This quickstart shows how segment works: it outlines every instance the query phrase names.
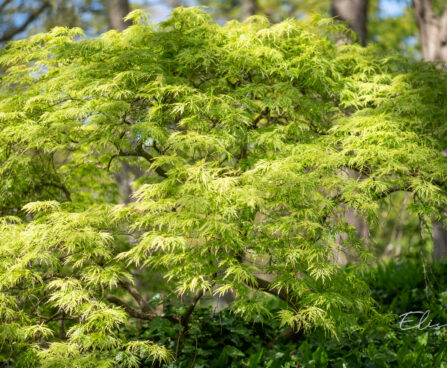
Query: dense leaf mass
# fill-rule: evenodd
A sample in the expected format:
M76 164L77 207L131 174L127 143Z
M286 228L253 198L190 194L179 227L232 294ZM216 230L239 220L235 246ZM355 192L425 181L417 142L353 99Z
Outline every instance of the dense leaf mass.
M203 293L223 294L229 290L235 291L234 311L252 320L278 318L282 324L301 329L320 327L335 335L343 325L352 324L361 313L374 313L367 285L349 268L343 268L334 260L341 251L363 264L370 258L367 245L345 218L349 209L372 223L377 219L379 204L395 192L406 191L411 197L410 209L429 226L447 203L445 179L447 166L441 150L446 147L447 75L434 65L409 63L398 57L384 59L375 56L374 49L337 43L337 38L345 39L346 30L322 18L309 21L288 20L271 26L265 18L254 16L242 23L232 21L223 26L215 25L206 13L197 9L177 8L168 20L154 27L139 10L128 15L135 23L121 34L112 30L95 39L83 39L81 29L54 28L51 32L8 44L0 53L0 64L4 67L0 88L0 319L0 343L9 347L0 359L21 359L46 367L64 367L68 358L74 367L137 366L141 360L169 361L174 353L147 340L135 341L120 330L120 326L163 315L148 302L147 281L160 274L171 293L193 300L174 314L163 316L177 322L186 334L189 316ZM114 177L123 162L138 166L145 174L134 183L133 202L121 205ZM274 316L265 305L266 292L286 302Z

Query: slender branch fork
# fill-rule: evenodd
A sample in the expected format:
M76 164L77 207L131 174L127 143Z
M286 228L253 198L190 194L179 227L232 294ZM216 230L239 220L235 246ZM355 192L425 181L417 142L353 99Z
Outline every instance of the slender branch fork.
M136 150L128 151L124 151L118 150L120 151L116 154L111 156L108 163L106 167L99 167L101 168L105 168L109 171L111 164L115 158L120 157L130 157L132 156L137 157L141 157L151 164L155 161L155 157L150 154L146 151L144 150L143 145L142 143L139 143L135 149ZM162 177L167 178L168 176L165 170L164 170L160 167L153 168L157 174Z
M198 302L204 294L204 290L201 290L196 293L184 314L179 317L162 315L152 312L150 306L138 290L129 282L120 280L119 285L130 293L139 306L140 310L134 308L115 296L110 296L106 298L111 303L121 307L131 316L135 318L150 321L157 317L165 318L176 324L178 323L182 325L185 331L188 329L188 324L191 316Z

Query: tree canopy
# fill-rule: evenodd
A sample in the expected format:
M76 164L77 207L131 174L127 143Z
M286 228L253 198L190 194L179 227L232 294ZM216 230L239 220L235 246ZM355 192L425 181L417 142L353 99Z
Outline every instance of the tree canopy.
M235 291L234 311L251 320L277 319L295 329L321 328L333 334L365 313L374 314L373 302L355 267L342 268L335 260L337 252L346 252L360 266L372 258L367 243L345 219L349 209L374 224L381 204L398 191L410 194L410 209L428 229L446 205L446 161L441 152L446 143L447 75L434 64L410 62L400 57L380 58L372 47L336 43L350 31L326 19L288 20L271 26L264 17L254 16L241 23L232 20L224 26L216 25L204 11L194 8L176 8L169 19L155 27L140 10L128 15L135 24L122 32L110 31L95 39L84 38L81 30L58 27L47 33L8 43L0 52L0 64L5 70L0 83L0 319L0 342L11 347L3 360L24 361L44 367L64 367L68 358L75 367L137 366L140 360L167 361L174 353L147 340L133 341L119 327L140 319L167 318L181 326L181 333L187 333L189 316L204 293L222 294L230 290ZM145 174L134 183L133 203L121 204L113 174L121 160L138 165ZM159 312L150 301L149 281L162 274L170 302L183 306L174 313ZM282 299L284 307L274 316L265 305L268 296Z

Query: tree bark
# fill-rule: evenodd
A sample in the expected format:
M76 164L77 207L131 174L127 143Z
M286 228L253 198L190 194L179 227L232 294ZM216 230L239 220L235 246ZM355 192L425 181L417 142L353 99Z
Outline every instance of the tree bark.
M413 0L413 6L418 25L423 59L426 61L447 63L447 8L440 14L436 14L433 9L431 0ZM441 223L435 223L433 227L433 244L434 242L433 256L434 260L439 260L443 257L447 257L447 230L443 227ZM442 153L446 156L447 152L445 151Z
M447 62L447 8L441 15L437 15L432 8L431 0L413 0L413 6L418 25L422 52L423 57L425 61L438 61Z
M256 14L258 10L258 7L257 0L243 0L242 4L243 20L247 19L247 18Z
M435 222L433 225L433 230L432 234L433 242L433 260L438 261L445 257L447 258L447 230L445 226L440 222ZM447 150L443 150L442 155L447 158ZM446 210L444 212L444 216L447 216Z
M347 23L352 30L359 36L360 40L362 46L365 46L367 41L367 16L368 0L331 0L331 10L332 16L342 21Z
M433 258L438 261L442 259L443 258L447 258L447 230L443 227L441 223L436 222L433 226L433 241L434 245L433 254Z
M130 12L130 8L128 0L107 0L106 4L107 6L107 10L109 22L110 29L115 29L119 31L122 31L128 27L131 23L127 21L126 23L123 18Z

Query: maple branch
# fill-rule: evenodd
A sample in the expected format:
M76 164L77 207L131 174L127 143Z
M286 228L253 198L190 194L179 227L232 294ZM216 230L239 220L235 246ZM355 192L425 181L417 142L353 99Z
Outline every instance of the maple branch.
M133 307L127 304L120 299L114 296L110 296L106 299L110 302L120 307L121 307L132 317L144 320L151 320L158 316L154 313L148 313L140 311Z
M67 200L70 202L72 201L71 196L71 194L65 185L61 184L51 183L44 182L37 185L36 187L46 186L50 186L58 189L62 191L64 194Z
M296 305L292 302L291 298L292 299L291 295L284 289L278 290L276 288L272 288L271 286L271 282L268 281L259 277L260 276L254 276L258 285L254 285L256 286L250 285L253 287L257 289L258 290L266 292L279 298L287 303L293 307Z
M107 299L109 302L117 306L121 307L131 316L138 319L150 321L157 317L165 318L174 323L179 323L178 319L172 316L158 315L155 313L149 313L141 311L131 306L124 302L120 299L114 296L108 296Z
M120 282L119 280L119 285L130 293L142 310L142 311L146 313L150 313L150 307L149 305L143 297L136 287L133 286L130 282L121 280Z
M196 305L200 299L204 294L204 290L200 290L194 297L191 303L185 313L181 316L180 321L181 325L186 329L188 324L188 322L193 312Z
M126 151L128 152L119 151L117 155L113 156L112 156L111 160L116 157L119 156L130 156L141 157L145 159L150 163L152 164L153 163L155 159L153 156L143 149L142 144L142 143L138 144L134 151ZM162 177L167 178L167 174L165 170L164 170L160 167L156 167L155 170L158 175Z

